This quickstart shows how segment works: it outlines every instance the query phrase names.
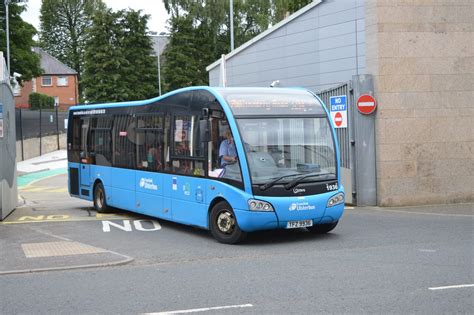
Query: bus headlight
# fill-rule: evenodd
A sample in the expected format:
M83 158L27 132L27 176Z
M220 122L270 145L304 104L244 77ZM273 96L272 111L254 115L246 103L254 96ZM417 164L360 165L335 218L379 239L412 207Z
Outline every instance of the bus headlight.
M258 200L253 199L249 199L248 202L249 210L254 211L262 211L269 212L274 211L273 207L270 203Z
M342 192L335 195L328 200L327 207L331 207L339 204L344 203L344 192L343 194Z

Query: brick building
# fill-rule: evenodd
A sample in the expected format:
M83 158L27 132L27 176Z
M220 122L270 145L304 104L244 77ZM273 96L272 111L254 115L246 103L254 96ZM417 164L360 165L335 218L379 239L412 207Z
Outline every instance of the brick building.
M42 76L35 78L31 81L25 82L23 87L17 86L14 91L15 99L15 107L20 108L29 108L28 100L31 93L34 92L45 94L54 97L56 105L62 110L66 110L70 107L78 103L78 85L77 72L50 55L40 48L36 47L33 49L40 57L41 68L42 68L44 72Z

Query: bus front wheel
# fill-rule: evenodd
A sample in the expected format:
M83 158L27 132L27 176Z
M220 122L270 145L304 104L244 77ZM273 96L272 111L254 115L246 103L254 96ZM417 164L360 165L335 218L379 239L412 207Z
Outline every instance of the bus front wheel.
M334 221L336 222L325 224L319 224L306 228L312 233L319 234L323 234L327 233L331 231L337 226L338 222L339 221Z
M107 205L105 191L103 186L102 183L97 183L94 188L94 206L97 212L102 213L107 213L110 209Z
M211 233L216 240L221 243L228 244L235 244L241 241L246 237L246 233L242 231L239 227L233 210L231 206L225 201L221 201L215 205L212 209L210 213L210 220L209 224Z

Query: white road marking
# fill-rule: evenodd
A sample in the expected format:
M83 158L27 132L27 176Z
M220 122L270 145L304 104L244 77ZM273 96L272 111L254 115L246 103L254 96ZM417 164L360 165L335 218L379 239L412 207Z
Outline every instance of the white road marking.
M430 290L437 290L452 289L461 288L474 287L474 284L463 284L461 285L457 285L447 286L437 287L427 288Z
M419 249L420 252L425 252L432 253L436 252L436 250L428 249Z
M241 305L237 305L221 306L205 308L182 310L171 311L152 313L146 313L143 315L156 315L175 314L181 314L192 313L210 311L215 310L219 310L235 308L242 308L253 307L253 305L251 304L243 304Z
M134 224L136 230L139 231L154 231L161 230L161 226L157 221L151 220L133 220L133 226ZM130 220L123 220L123 226L118 223L113 222L109 221L102 221L103 227L103 232L110 232L111 230L111 226L124 231L129 232L133 231L132 226ZM154 226L151 228L147 227L146 229L143 225L142 222L149 222Z

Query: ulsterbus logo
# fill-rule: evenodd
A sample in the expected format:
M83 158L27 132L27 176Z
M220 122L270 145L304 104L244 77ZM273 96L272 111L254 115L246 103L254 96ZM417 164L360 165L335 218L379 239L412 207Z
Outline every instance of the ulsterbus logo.
M139 184L141 188L145 189L154 190L158 190L158 186L157 185L153 183L153 179L147 178L141 178Z
M289 208L289 211L302 211L311 210L315 210L316 207L313 205L311 205L307 202L301 202L299 203L292 203Z

